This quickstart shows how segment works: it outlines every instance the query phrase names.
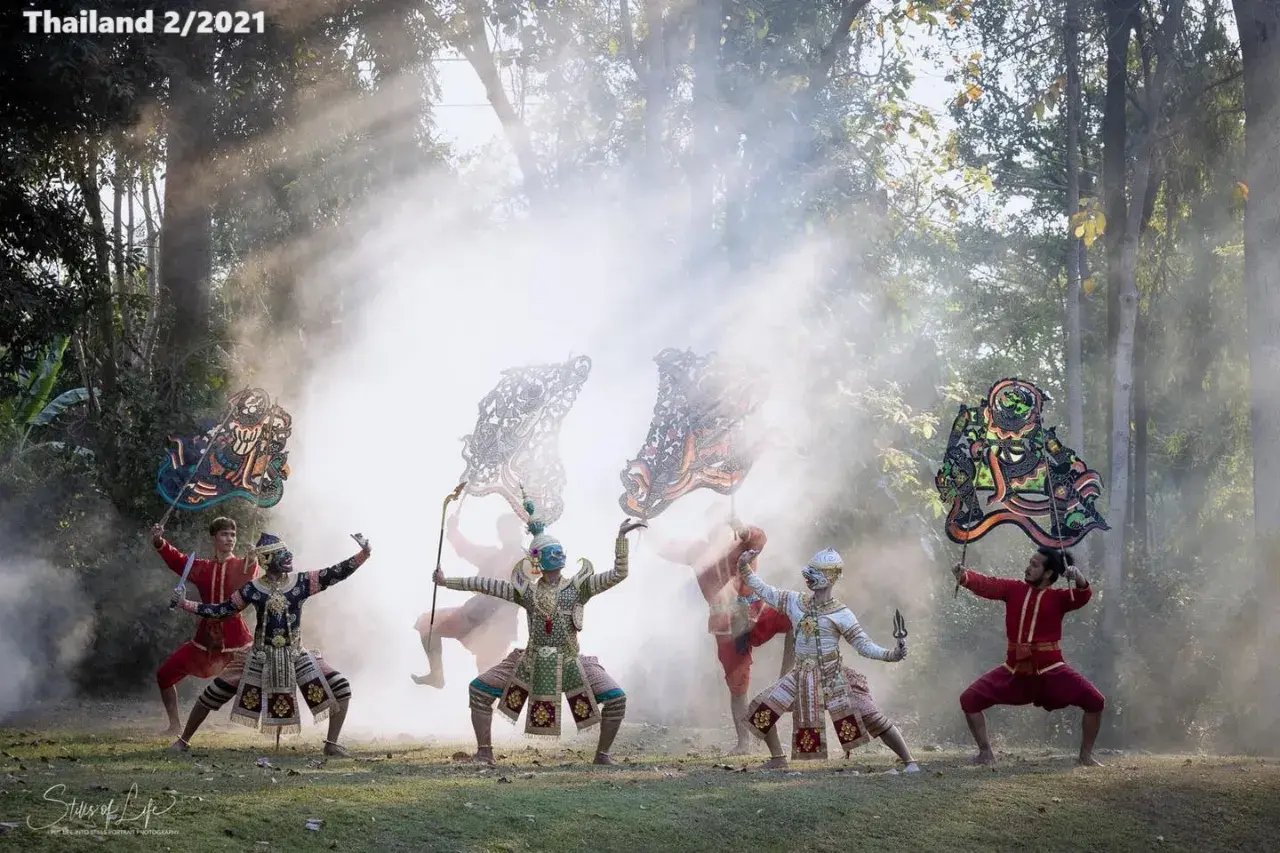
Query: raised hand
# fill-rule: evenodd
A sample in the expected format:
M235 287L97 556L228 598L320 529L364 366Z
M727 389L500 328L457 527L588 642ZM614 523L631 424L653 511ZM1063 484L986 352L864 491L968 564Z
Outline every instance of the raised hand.
M351 536L357 543L361 547L361 551L367 556L371 556L371 547L367 539L361 533L350 534Z
M630 532L639 528L647 528L648 524L645 520L627 518L621 523L618 532L618 538L624 537Z
M169 605L169 609L176 609L186 597L184 586L180 585L171 594Z
M758 550L746 550L741 555L738 562L738 567L739 571L745 570L755 559L761 551Z
M908 654L908 647L906 637L897 638L897 644L895 650L895 661L900 661L906 658Z
M158 523L151 527L151 533L154 544L159 545L164 539L164 526Z
M432 577L433 581L436 585L443 585L445 582L445 575L442 568L438 567L434 572Z
M967 567L962 563L958 563L953 566L952 571L958 582L967 569Z

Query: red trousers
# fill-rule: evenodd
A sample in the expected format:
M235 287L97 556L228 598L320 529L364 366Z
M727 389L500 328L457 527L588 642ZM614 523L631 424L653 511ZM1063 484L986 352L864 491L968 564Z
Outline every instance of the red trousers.
M189 676L199 678L212 678L221 673L234 656L233 651L212 652L198 648L191 640L181 646L163 662L157 672L157 681L161 690L165 690L176 685L183 679Z
M978 713L996 705L1035 705L1049 712L1071 706L1078 707L1087 713L1099 713L1104 709L1105 699L1092 683L1065 663L1056 669L1037 675L1015 675L1003 664L986 673L970 685L959 698L962 709L966 714Z
M749 636L749 645L744 655L738 652L737 645L732 636L717 635L717 655L725 674L725 680L731 696L737 697L746 695L749 685L752 660L751 648L760 646L779 634L787 634L792 628L790 620L782 613L770 607L764 607Z

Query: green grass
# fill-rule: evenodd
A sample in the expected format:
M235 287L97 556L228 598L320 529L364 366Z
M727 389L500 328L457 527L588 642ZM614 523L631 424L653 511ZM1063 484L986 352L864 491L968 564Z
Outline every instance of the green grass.
M642 726L626 726L615 755L629 762L617 768L591 768L587 742L498 748L505 760L495 770L454 762L449 756L470 744L434 747L404 742L350 742L355 758L320 761L318 733L287 740L278 754L267 738L210 730L187 756L166 752L167 740L134 729L82 731L72 728L0 729L0 821L20 825L0 835L0 842L25 851L77 850L99 846L122 851L382 850L389 851L751 851L1099 851L1116 850L1249 851L1269 849L1280 830L1280 761L1217 757L1107 755L1105 768L1077 769L1069 756L1036 750L1003 754L996 769L968 767L968 754L942 751L918 753L925 771L913 776L885 774L894 760L879 744L856 753L854 760L792 765L790 771L759 771L763 753L731 764L704 748L659 755ZM65 811L44 794L55 784L67 787L47 795L99 806L113 798L118 809L133 784L139 793L126 815L137 817L150 797L159 813L150 818L150 829L174 832L168 835L103 835L101 819L65 817L59 825L87 831L70 837L27 828L51 823ZM324 819L318 832L306 829L308 818Z

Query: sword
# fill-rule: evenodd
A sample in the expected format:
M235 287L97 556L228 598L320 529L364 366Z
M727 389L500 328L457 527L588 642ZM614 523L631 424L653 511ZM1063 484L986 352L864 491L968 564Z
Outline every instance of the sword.
M193 551L188 557L179 583L177 586L175 591L185 591L185 583L190 573L196 558L196 553Z

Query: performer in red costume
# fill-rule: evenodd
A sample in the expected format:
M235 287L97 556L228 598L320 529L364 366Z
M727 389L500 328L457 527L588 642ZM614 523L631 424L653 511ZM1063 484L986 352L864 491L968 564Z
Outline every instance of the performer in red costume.
M237 654L245 655L254 638L241 616L225 620L201 619L193 639L180 646L157 670L157 680L169 725L164 734L177 735L181 730L178 708L177 684L186 677L213 678L222 672ZM257 565L247 566L244 559L234 556L237 539L236 522L231 518L219 517L210 522L209 531L213 546L214 559L194 559L187 583L198 590L201 600L212 603L220 602L261 573ZM168 567L181 578L189 556L165 540L161 524L152 527L153 545Z
M984 710L995 705L1035 705L1049 711L1074 706L1083 710L1082 737L1079 759L1081 765L1101 765L1092 755L1106 700L1093 684L1065 663L1060 647L1064 614L1082 607L1092 598L1092 589L1075 565L1070 553L1042 547L1030 558L1023 581L985 576L956 565L953 570L959 583L979 597L1006 602L1007 662L983 675L961 694L960 703L979 751L973 762L985 765L995 761L988 740ZM1074 583L1073 589L1051 588L1060 576Z
M718 658L724 671L738 743L727 754L740 755L750 753L751 735L746 715L752 660L752 648L760 646L781 633L786 639L782 672L789 672L794 655L792 625L787 616L771 607L740 579L737 562L745 551L761 551L768 539L759 527L744 526L735 519L726 526L723 521L717 521L704 541L679 544L667 543L657 549L659 556L669 561L694 568L701 591L710 608L707 631L716 638Z
M428 658L430 670L426 675L411 675L415 683L440 688L445 684L442 662L442 639L455 639L475 657L478 675L501 663L518 637L519 608L504 600L477 593L461 606L438 611L432 626L429 612L422 615L415 625ZM477 576L501 580L509 578L512 570L526 555L522 540L525 527L515 514L499 516L496 527L501 547L485 547L474 544L459 532L457 514L448 518L447 538L457 555L479 569Z

